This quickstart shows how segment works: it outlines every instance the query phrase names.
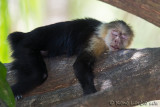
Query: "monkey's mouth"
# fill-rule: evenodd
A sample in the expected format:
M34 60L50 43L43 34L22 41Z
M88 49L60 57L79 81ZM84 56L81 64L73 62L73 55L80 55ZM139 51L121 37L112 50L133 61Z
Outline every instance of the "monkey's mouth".
M114 50L118 50L121 49L117 46L110 45L112 46L110 47Z

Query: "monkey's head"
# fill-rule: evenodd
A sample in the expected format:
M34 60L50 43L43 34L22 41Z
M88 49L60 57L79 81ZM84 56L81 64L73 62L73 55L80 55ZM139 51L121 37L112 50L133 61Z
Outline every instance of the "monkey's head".
M109 23L108 23L104 26L108 27L106 28L107 30L107 34L104 39L105 39L105 41L109 49L109 51L116 51L120 49L124 49L128 47L131 43L134 35L132 30L130 26L125 23L124 21L118 20L117 21L113 21Z

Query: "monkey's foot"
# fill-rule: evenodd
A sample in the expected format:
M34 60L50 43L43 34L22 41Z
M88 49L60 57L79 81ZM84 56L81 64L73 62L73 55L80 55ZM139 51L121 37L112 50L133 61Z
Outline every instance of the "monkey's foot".
M22 99L24 97L22 95L19 95L15 96L16 101Z

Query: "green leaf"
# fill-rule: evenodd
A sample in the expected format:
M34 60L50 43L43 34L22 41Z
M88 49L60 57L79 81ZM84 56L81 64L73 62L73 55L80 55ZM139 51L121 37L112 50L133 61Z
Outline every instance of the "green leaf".
M4 65L0 62L0 79L1 79L5 80L6 76L6 71L7 71Z
M7 81L6 80L6 73L7 71L4 65L0 62L0 99L4 101L9 107L15 107L15 101L14 96L10 87Z

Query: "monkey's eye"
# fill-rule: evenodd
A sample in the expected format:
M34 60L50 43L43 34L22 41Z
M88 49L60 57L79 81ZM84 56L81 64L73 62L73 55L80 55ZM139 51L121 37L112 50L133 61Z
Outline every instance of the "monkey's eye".
M113 36L118 36L119 34L117 31L113 30L112 33Z
M127 40L129 38L125 35L121 35L121 38L125 40Z

